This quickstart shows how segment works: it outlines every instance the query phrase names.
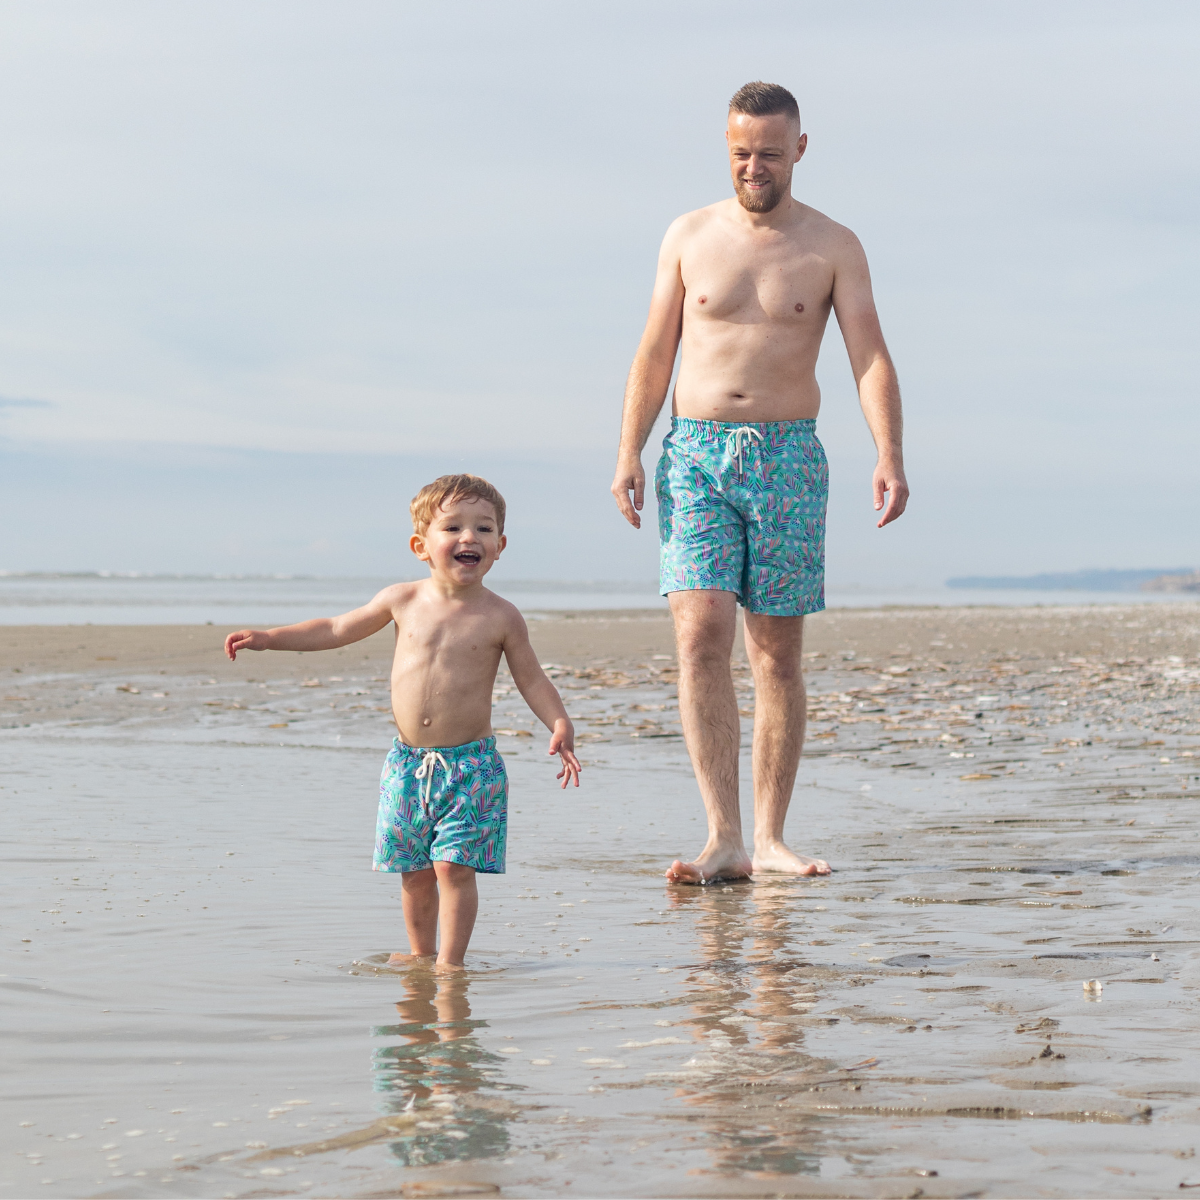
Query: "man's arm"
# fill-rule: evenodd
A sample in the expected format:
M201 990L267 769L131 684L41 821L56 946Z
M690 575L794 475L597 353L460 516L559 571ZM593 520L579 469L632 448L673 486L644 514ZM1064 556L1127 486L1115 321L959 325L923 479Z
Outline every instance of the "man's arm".
M847 230L840 231L840 243L835 260L833 306L846 346L864 414L876 446L878 458L872 482L876 512L885 509L885 493L889 496L886 509L876 525L881 528L904 513L909 494L903 463L901 400L897 376L884 340L875 306L866 256L857 238Z
M611 490L622 514L636 528L640 528L645 486L645 475L640 456L666 396L681 335L684 291L680 268L680 221L676 221L668 230L661 247L648 319L628 377L625 394L617 469Z
M225 641L225 652L232 662L239 650L315 651L336 648L364 639L385 627L393 618L393 606L396 598L394 586L383 590L364 606L336 617L316 619L266 631L242 630L229 634Z

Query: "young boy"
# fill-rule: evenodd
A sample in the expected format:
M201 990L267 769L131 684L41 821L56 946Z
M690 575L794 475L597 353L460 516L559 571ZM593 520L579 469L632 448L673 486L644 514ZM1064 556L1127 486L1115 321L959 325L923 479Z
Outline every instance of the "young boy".
M551 732L549 754L560 755L562 787L579 783L580 765L574 753L574 731L559 694L538 663L518 609L482 586L483 579L505 547L505 502L495 487L476 475L446 475L421 489L410 506L414 531L409 547L430 569L429 579L387 586L363 607L342 615L264 631L245 630L229 634L224 650L231 661L240 650L312 651L340 647L363 639L395 622L396 646L391 676L392 711L399 732L382 772L374 870L402 873L402 902L412 955L392 954L390 965L436 956L437 968L461 968L479 905L475 874L505 872L507 777L491 728L492 690L502 654L523 697Z

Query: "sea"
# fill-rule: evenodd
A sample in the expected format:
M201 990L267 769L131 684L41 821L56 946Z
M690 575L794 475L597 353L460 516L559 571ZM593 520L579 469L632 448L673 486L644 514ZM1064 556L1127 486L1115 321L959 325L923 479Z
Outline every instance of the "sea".
M0 625L131 625L152 624L277 625L348 610L362 604L393 579L367 577L338 577L152 574L105 572L55 573L0 572ZM1090 605L1200 601L1200 595L1169 593L978 589L939 587L890 588L831 584L826 591L829 608ZM652 581L563 581L495 579L488 585L517 605L529 617L566 611L643 610L667 607Z

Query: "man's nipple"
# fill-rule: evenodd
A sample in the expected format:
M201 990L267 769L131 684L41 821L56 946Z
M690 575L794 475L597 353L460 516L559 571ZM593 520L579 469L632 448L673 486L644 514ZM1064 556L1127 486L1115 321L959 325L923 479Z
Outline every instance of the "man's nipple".
M794 310L798 313L802 313L804 311L804 307L803 303L797 302L794 306Z

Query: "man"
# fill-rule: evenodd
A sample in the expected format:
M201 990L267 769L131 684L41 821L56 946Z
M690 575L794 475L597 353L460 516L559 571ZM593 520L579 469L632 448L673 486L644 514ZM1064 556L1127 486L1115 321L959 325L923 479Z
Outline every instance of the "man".
M665 398L679 345L683 351L673 399L673 418L656 478L662 548L661 583L675 621L680 671L679 696L683 729L708 818L708 840L694 862L675 861L665 874L673 882L701 884L758 873L828 874L826 861L797 854L783 842L783 829L805 736L806 696L801 669L803 617L824 610L824 526L828 468L813 426L821 403L815 368L829 312L837 317L878 457L872 483L879 528L901 516L908 498L901 451L900 391L875 310L866 258L855 234L791 196L792 172L807 148L795 98L779 85L754 82L739 90L731 101L726 134L735 197L683 215L670 226L662 244L648 321L627 382L614 494L623 516L638 529L646 483L640 455ZM752 855L743 844L738 793L740 728L731 667L737 603L744 606L745 643L757 690L752 757L755 829Z

